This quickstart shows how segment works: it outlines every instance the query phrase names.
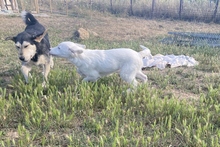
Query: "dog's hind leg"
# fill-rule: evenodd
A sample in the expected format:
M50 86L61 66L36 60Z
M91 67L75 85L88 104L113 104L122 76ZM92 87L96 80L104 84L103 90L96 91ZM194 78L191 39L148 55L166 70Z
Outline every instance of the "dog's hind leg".
M127 89L126 92L129 93L134 92L136 89L138 85L138 82L135 78L135 73L133 72L134 73L130 72L129 74L121 73L120 72L120 76L122 79L123 80L128 83L132 85L129 86L131 87Z
M139 71L138 73L137 71L136 78L139 79L144 83L146 83L148 79L146 75L141 72L143 71Z
M135 87L139 84L138 83L136 79L135 80L136 72L135 70L128 67L124 68L123 67L120 71L120 75L121 79L128 83L133 85L133 87Z
M77 73L83 78L87 77L86 76L86 75L82 73L79 69L78 67L77 69Z
M30 70L31 72L31 67L26 65L22 65L21 70L21 71L24 76L26 84L28 83L28 77Z

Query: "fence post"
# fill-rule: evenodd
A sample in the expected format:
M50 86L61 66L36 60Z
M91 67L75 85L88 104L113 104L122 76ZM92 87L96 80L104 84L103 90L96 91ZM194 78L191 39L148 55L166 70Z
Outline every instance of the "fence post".
M50 1L50 13L52 13L52 4L51 0Z
M93 2L93 0L89 0L89 7L92 8Z
M216 3L214 13L212 17L212 21L214 21L216 17L217 12L219 3L219 0L216 0Z
M18 4L17 0L14 0L14 3L15 9L18 13L19 11Z
M66 7L67 11L66 9L67 16L69 12L68 11L68 0L66 0Z
M179 19L182 19L182 14L183 4L183 0L180 0L179 11Z
M38 0L35 0L35 8L37 13L39 13L39 9Z
M25 10L24 3L24 1L22 0L20 0L22 10Z
M3 10L5 9L4 0L0 0L0 9Z
M12 12L15 8L14 5L14 0L10 0Z
M130 15L134 16L133 15L133 0L130 0Z
M154 12L155 6L155 0L152 0L152 4L151 15L151 20L154 16Z
M112 14L113 12L113 7L112 0L110 0L110 8Z

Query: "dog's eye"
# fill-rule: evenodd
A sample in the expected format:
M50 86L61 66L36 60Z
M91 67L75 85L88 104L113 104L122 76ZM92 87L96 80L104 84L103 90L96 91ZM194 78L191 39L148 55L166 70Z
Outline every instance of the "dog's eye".
M25 45L24 48L27 48L28 46L29 45Z
M16 46L17 49L20 49L20 46Z

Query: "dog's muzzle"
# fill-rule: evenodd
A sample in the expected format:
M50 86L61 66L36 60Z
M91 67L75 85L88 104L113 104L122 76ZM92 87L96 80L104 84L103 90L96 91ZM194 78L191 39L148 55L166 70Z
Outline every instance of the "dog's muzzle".
M22 56L18 58L22 61L25 61L25 58Z

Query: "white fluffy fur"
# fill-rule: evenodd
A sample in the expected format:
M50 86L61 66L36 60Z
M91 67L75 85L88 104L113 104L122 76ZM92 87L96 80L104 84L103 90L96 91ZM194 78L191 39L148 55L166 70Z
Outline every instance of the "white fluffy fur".
M77 68L77 72L82 76L84 81L95 81L100 78L108 75L115 72L119 72L121 78L128 83L132 84L133 86L137 86L138 83L136 79L137 78L144 82L148 81L147 80L147 76L146 75L142 73L142 68L143 64L142 57L139 53L131 49L125 48L121 48L105 50L97 50L85 49L85 46L71 42L62 42L57 46L51 49L50 54L56 56L68 59L70 62L74 64Z
M24 23L26 23L26 19L27 11L23 11L21 12L21 16L22 18Z

